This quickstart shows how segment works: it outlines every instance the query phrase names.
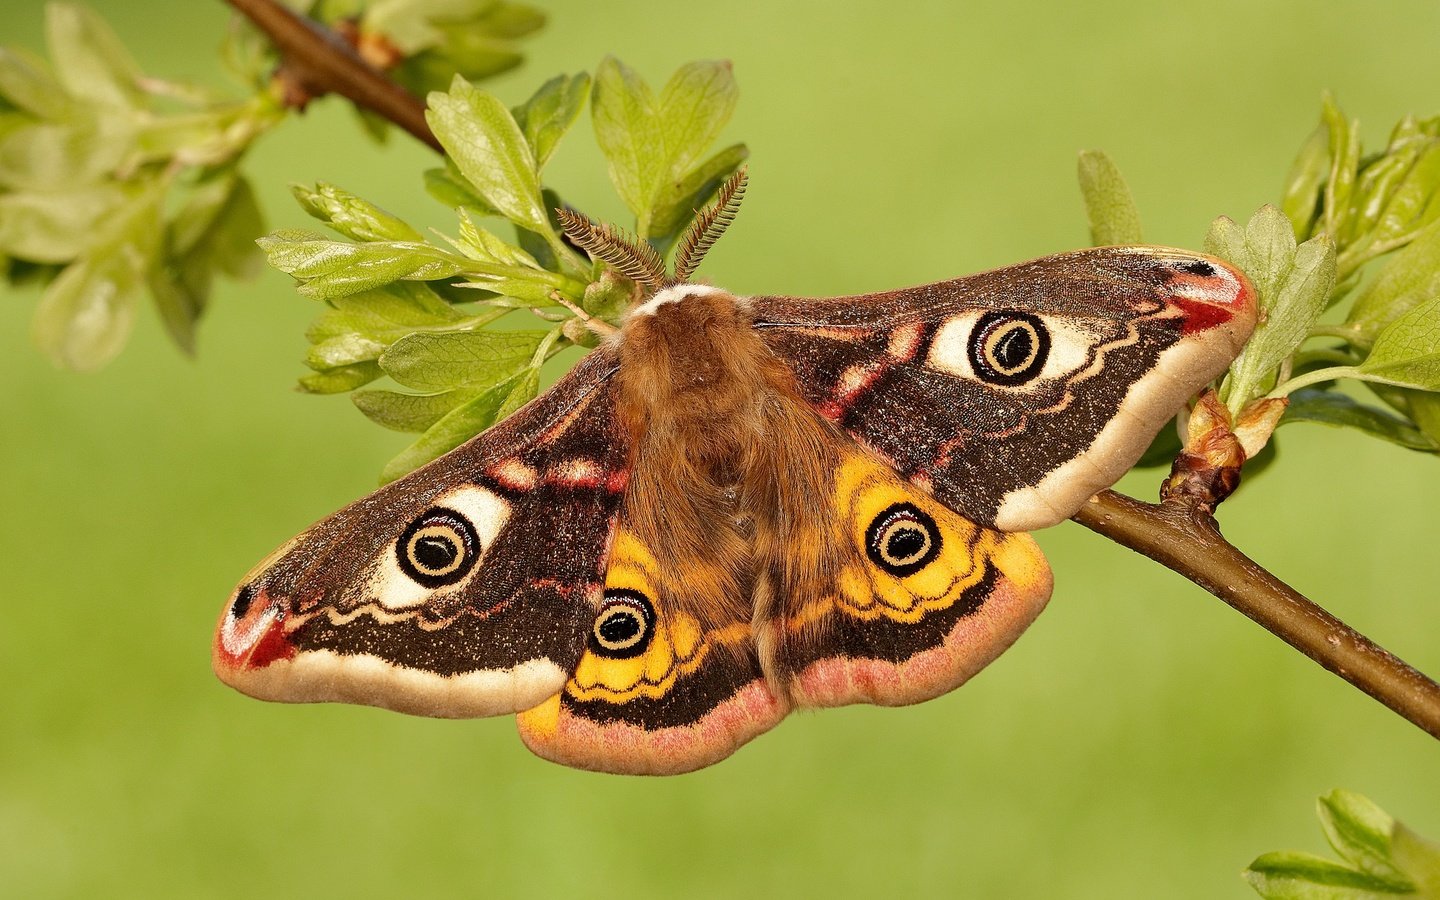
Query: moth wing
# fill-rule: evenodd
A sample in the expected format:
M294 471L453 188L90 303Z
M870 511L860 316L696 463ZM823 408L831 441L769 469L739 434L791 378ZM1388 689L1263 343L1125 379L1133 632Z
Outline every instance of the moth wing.
M697 616L694 598L684 595L684 579L668 578L656 551L638 537L622 515L605 580L604 599L586 642L585 652L562 690L537 707L516 717L523 741L536 755L574 767L615 773L658 775L683 773L719 762L752 738L770 729L784 717L789 707L772 693L760 668L749 619L737 610L728 615Z
M902 479L863 450L852 446L841 456L831 490L832 545L821 549L834 576L822 590L785 598L767 624L763 642L797 706L835 706L861 702L892 706L922 702L954 689L999 656L1042 611L1051 594L1052 576L1043 555L1029 535L1005 533L971 522Z
M240 584L223 610L213 645L213 665L221 680L250 695L278 701L344 701L440 717L484 716L525 710L558 691L579 660L602 590L607 555L630 464L630 444L617 419L613 353L598 349L542 396L472 441L312 526L268 557Z
M978 524L1022 532L1054 524L1072 515L1092 494L1112 484L1137 461L1155 435L1195 392L1223 371L1252 332L1256 314L1254 292L1241 273L1218 260L1184 251L1145 247L1116 247L1067 253L956 280L882 294L819 300L759 296L750 302L755 323L767 345L792 368L801 394L816 410L911 481Z

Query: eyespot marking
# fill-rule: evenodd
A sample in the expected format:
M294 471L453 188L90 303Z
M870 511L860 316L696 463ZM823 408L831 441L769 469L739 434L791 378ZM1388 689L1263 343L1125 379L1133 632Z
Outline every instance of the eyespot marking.
M1051 341L1048 328L1037 316L1013 311L992 311L980 317L973 330L969 344L969 361L972 369L982 381L1007 386L1016 386L1031 380L1041 371L1049 354Z
M1216 269L1212 264L1204 260L1197 260L1183 264L1180 268L1184 271L1190 274L1202 277L1210 277L1216 275Z
M457 511L444 507L432 507L409 524L396 543L397 562L404 573L419 584L432 588L455 583L464 577L480 557L480 542L470 521Z
M244 618L249 611L254 600L256 592L252 584L246 584L240 587L232 604L230 612L232 618L238 620Z
M650 602L641 592L625 589L610 589L605 591L601 608L595 619L588 642L590 650L600 656L615 659L626 659L638 656L648 648L655 629L655 612Z
M870 560L886 572L897 577L905 577L918 572L938 556L942 543L941 534L933 518L911 503L897 503L883 510L870 524L865 534L866 553Z

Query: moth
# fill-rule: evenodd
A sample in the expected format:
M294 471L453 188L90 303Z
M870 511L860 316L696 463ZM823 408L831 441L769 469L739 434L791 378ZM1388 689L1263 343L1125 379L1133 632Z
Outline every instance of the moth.
M741 172L697 219L678 248L673 278L651 247L571 214L566 234L644 288L616 330L546 393L465 445L326 518L279 548L244 578L224 606L213 645L213 667L224 682L257 698L286 701L342 701L443 718L516 714L524 744L545 758L581 768L632 774L679 774L717 762L797 708L866 703L895 706L929 700L960 685L1003 652L1040 613L1052 593L1051 570L1028 532L1060 522L1131 467L1160 429L1236 356L1255 325L1256 297L1243 274L1220 260L1180 250L1138 246L1085 249L947 281L894 291L836 298L742 297L690 279L701 257L733 217L744 183Z

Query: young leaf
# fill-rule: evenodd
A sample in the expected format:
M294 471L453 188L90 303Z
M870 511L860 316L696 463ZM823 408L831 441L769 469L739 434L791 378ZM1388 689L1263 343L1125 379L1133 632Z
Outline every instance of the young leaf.
M464 270L463 262L428 244L409 242L376 242L355 244L328 240L306 232L278 231L257 241L272 266L301 280L300 293L316 298L335 298L371 289L403 279L422 281L448 278Z
M718 152L679 180L662 184L651 217L652 242L658 238L661 243L687 226L697 210L705 206L716 194L721 185L743 165L750 153L744 144L734 144Z
M1440 844L1421 836L1402 823L1396 822L1392 832L1391 841L1394 862L1415 884L1417 892L1424 898L1440 897Z
M460 389L434 394L410 394L381 390L358 391L351 398L356 407L370 419L383 427L402 432L421 433L432 427L452 410L478 396L475 389Z
M502 214L476 192L474 188L459 171L452 160L447 157L443 168L434 168L426 170L423 174L425 189L430 196L449 208L463 208L478 216L498 216Z
M1289 396L1290 403L1280 424L1309 422L1338 427L1352 428L1409 449L1428 452L1440 452L1440 443L1403 418L1381 409L1363 404L1344 394L1335 391L1311 388L1298 391Z
M1094 247L1142 243L1140 218L1129 188L1115 163L1102 151L1081 151L1078 165L1080 186L1090 224L1091 242Z
M43 120L57 121L73 115L76 104L50 72L43 60L24 49L0 46L0 95L15 106Z
M94 184L61 192L47 193L32 192L0 193L0 253L37 262L66 263L80 255L97 241L97 226L110 220L129 198L125 190L112 184Z
M1337 241L1344 226L1360 158L1360 142L1358 121L1347 119L1330 94L1323 97L1322 118L1328 133L1330 168L1324 191L1324 232Z
M351 391L381 377L383 372L375 361L368 361L358 364L306 375L299 378L298 389L304 393L321 394L333 394Z
M431 392L463 387L491 385L511 375L531 360L546 333L538 331L469 331L465 332L416 333L397 340L381 358L381 366L396 382L416 390Z
M360 241L388 241L421 242L424 236L402 220L368 201L328 183L320 182L313 189L300 185L292 185L292 193L305 211L347 237Z
M1418 388L1430 391L1440 391L1440 297L1434 297L1417 305L1387 326L1377 337L1369 355L1356 369L1358 377L1406 387Z
M1304 239L1310 237L1319 209L1321 192L1329 171L1329 138L1327 126L1323 122L1310 135L1300 149L1287 175L1282 196L1281 209L1290 221L1298 239Z
M1261 855L1244 871L1243 876L1255 891L1267 900L1379 900L1384 897L1411 893L1405 889L1398 889L1392 883L1349 867L1311 854L1296 852L1277 852Z
M1317 810L1323 830L1330 844L1340 856L1357 868L1375 877L1409 888L1408 880L1391 861L1391 836L1395 820L1367 798L1349 791L1335 790L1317 800Z
M142 99L137 83L143 74L120 40L96 13L77 4L50 1L46 6L46 33L51 55L59 78L71 94L100 102L125 106L137 106Z
M574 76L558 75L546 82L523 104L512 110L516 122L520 127L533 151L538 169L543 169L563 136L577 117L590 89L590 76L582 71Z
M58 364L77 371L94 371L112 360L123 347L132 328L139 290L144 278L145 260L141 251L131 245L122 245L94 258L82 258L71 264L47 287L36 310L31 334L41 349Z
M430 95L426 120L462 174L486 201L510 220L532 231L549 234L549 222L543 205L535 156L510 111L493 95L477 88L457 76L448 93L435 92Z
M1367 342L1373 339L1384 326L1420 303L1440 294L1440 223L1434 223L1424 229L1409 245L1386 262L1352 306L1347 320Z
M389 462L382 471L381 482L388 483L461 445L496 422L514 390L526 376L520 373L487 389L471 400L453 409L425 432L418 440Z
M1323 310L1335 279L1336 265L1333 242L1323 234L1298 246L1289 220L1275 207L1266 205L1255 214L1242 232L1234 222L1223 217L1215 223L1206 241L1207 251L1233 262L1246 272L1257 290L1262 320L1242 352L1231 366L1223 393L1231 413L1237 413L1246 403L1268 390L1277 368L1300 345Z

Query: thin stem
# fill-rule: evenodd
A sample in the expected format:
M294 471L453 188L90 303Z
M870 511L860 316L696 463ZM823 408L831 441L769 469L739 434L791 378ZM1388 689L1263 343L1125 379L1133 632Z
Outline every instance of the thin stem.
M304 17L300 16L271 0L224 0L246 17L267 36L311 93L336 93L394 123L439 152L444 150L425 121L425 106L423 102L367 63L346 43L331 31Z
M1382 648L1294 590L1226 541L1210 515L1179 502L1149 504L1106 490L1095 497L1073 517L1076 522L1179 573L1209 591L1333 673L1349 682L1432 736L1440 740L1440 685Z
M1281 384L1267 396L1274 398L1285 397L1300 389L1316 383L1348 377L1353 378L1358 376L1357 370L1352 366L1339 366L1316 370L1306 373Z

